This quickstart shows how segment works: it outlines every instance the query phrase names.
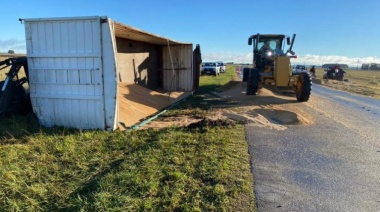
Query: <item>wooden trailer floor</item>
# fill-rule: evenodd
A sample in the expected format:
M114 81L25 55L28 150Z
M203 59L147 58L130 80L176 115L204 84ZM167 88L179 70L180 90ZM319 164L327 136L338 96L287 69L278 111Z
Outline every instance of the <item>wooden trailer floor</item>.
M119 111L119 129L124 130L142 121L146 118L166 108L174 103L179 101L189 96L193 92L184 92L176 91L163 93L151 90L141 86L134 84L119 83L118 87L119 89L118 97Z

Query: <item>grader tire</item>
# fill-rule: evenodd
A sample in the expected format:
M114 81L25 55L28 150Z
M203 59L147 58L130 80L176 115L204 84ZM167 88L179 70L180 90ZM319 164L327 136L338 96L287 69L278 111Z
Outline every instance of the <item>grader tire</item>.
M24 115L31 111L31 106L30 99L22 85L16 82L10 80L8 85L10 90L6 92L10 92L8 93L4 93L0 91L0 116L6 116L12 113ZM1 80L0 85L0 89L2 88L5 82Z
M260 77L259 71L256 69L250 69L249 72L247 82L247 86L246 95L256 95L258 91L259 87Z
M243 82L247 82L248 80L250 68L244 68L243 71Z
M304 102L308 101L311 93L311 89L312 83L309 74L305 73L300 73L298 76L298 81L296 85L296 97L299 102Z

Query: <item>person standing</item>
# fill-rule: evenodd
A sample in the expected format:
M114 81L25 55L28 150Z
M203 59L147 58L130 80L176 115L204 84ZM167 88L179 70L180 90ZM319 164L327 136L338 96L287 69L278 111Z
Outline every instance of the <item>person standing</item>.
M310 69L309 71L311 76L312 77L316 77L315 70L315 66L313 65Z

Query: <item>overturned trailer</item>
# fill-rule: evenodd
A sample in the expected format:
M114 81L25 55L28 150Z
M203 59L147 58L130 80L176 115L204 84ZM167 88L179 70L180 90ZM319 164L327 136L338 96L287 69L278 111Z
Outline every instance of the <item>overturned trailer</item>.
M197 64L193 65L193 44L176 41L146 32L130 26L114 21L109 17L89 17L52 18L24 19L26 38L29 75L30 94L33 110L39 120L40 124L47 127L54 126L72 127L83 129L96 129L113 130L123 127L131 127L145 118L184 98L192 93L198 86L199 71L193 71L194 66L198 68Z

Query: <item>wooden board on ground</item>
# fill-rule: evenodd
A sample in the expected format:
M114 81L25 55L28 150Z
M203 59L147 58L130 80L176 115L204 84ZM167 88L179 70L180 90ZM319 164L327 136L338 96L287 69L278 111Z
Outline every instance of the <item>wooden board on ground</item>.
M167 92L160 92L151 90L141 86L135 84L119 83L118 87L119 89L118 95L119 103L119 129L123 130L136 124L142 121L146 118L150 116L191 95L191 92L183 92L179 91Z

